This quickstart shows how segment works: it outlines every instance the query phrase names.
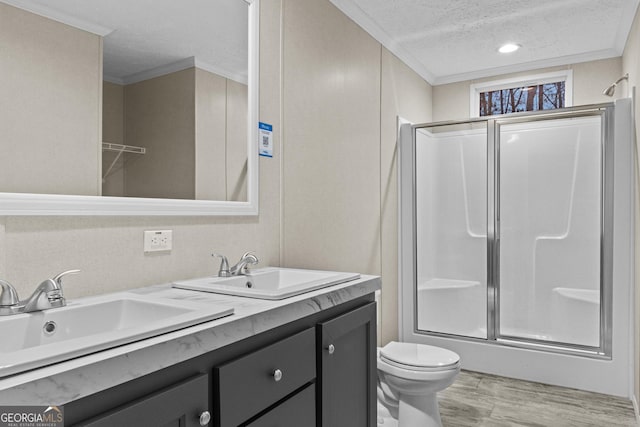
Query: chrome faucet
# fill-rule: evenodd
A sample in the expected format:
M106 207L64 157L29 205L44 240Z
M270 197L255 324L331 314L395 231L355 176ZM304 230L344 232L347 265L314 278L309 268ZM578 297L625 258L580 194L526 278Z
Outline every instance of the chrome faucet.
M70 270L60 273L51 279L47 279L40 284L28 299L20 301L14 287L7 282L0 280L0 287L1 291L0 298L0 315L7 315L47 310L48 309L62 307L66 305L62 287L62 278L69 274L79 273L81 270Z
M252 252L247 252L243 254L240 260L237 264L230 268L229 266L227 258L223 255L215 253L212 256L221 258L221 262L218 273L218 277L228 277L241 275L245 275L249 273L249 265L256 265L259 261L256 255Z
M62 307L66 305L66 299L64 298L62 286L62 278L69 274L75 274L80 272L80 270L69 270L59 274L51 279L47 279L40 284L33 293L24 303L24 307L23 312L29 312L46 310L52 308Z
M231 275L229 268L228 261L225 255L215 253L211 256L221 258L221 262L218 273L218 277L230 277Z
M20 303L18 295L14 287L10 283L0 279L0 315L8 315L15 314L19 312Z
M256 255L252 252L247 252L243 254L240 260L237 264L230 268L230 273L234 276L241 275L245 275L249 273L249 265L255 265L259 263L259 260Z

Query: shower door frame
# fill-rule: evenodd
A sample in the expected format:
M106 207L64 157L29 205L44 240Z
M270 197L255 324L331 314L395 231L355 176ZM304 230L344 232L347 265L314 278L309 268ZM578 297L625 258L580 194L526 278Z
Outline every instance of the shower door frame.
M413 231L417 230L416 139L416 130L423 128L430 128L486 122L487 176L487 318L487 338L480 338L442 332L419 330L417 322L417 238L413 238L412 255L413 330L415 334L486 343L496 345L538 350L555 353L610 360L612 352L613 246L613 191L614 155L613 151L614 123L614 103L605 103L539 112L531 112L511 114L507 116L493 116L457 121L449 121L420 124L411 126L411 177L412 181L411 196L412 203L411 220ZM554 341L541 340L500 334L500 150L500 126L507 124L534 122L554 119L589 117L601 117L600 164L601 168L600 191L600 297L599 347L595 347ZM401 193L407 189L400 189Z

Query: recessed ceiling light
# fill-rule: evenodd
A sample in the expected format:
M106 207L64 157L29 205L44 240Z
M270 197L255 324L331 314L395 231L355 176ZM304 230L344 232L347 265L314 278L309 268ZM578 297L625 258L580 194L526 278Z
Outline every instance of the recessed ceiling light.
M509 43L501 46L498 50L501 53L511 53L517 51L521 46L517 44Z

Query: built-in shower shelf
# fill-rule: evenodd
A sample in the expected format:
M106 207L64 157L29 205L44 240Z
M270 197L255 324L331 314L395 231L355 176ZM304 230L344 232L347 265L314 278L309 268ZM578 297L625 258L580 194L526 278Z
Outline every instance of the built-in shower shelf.
M418 289L440 289L463 288L469 288L482 285L479 281L473 281L453 279L434 278L429 280L422 282L418 284Z

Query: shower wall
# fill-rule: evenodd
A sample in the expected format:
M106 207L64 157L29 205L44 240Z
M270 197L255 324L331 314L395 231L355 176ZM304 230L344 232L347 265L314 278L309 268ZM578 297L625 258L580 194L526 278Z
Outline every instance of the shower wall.
M401 127L400 157L401 305L402 319L401 340L445 347L458 353L465 369L627 397L631 395L631 282L633 275L632 219L634 215L633 145L630 99L620 99L613 104L579 107L559 112L441 124Z
M498 299L495 335L598 347L600 343L600 274L602 133L601 116L506 123L497 126L499 159L496 171L498 193L496 233L499 238L499 274L495 279ZM420 330L487 339L487 129L485 121L474 125L473 129L459 130L457 125L418 130L416 136L417 325Z
M600 248L601 240L602 134L601 117L595 116L500 125L499 130L500 137L499 156L499 233L500 242L499 279L500 335L599 347L599 311L601 268Z
M424 330L483 338L487 335L486 323L487 311L487 182L487 156L486 125L475 129L450 131L441 129L430 131L423 128L416 133L416 193L418 328Z

